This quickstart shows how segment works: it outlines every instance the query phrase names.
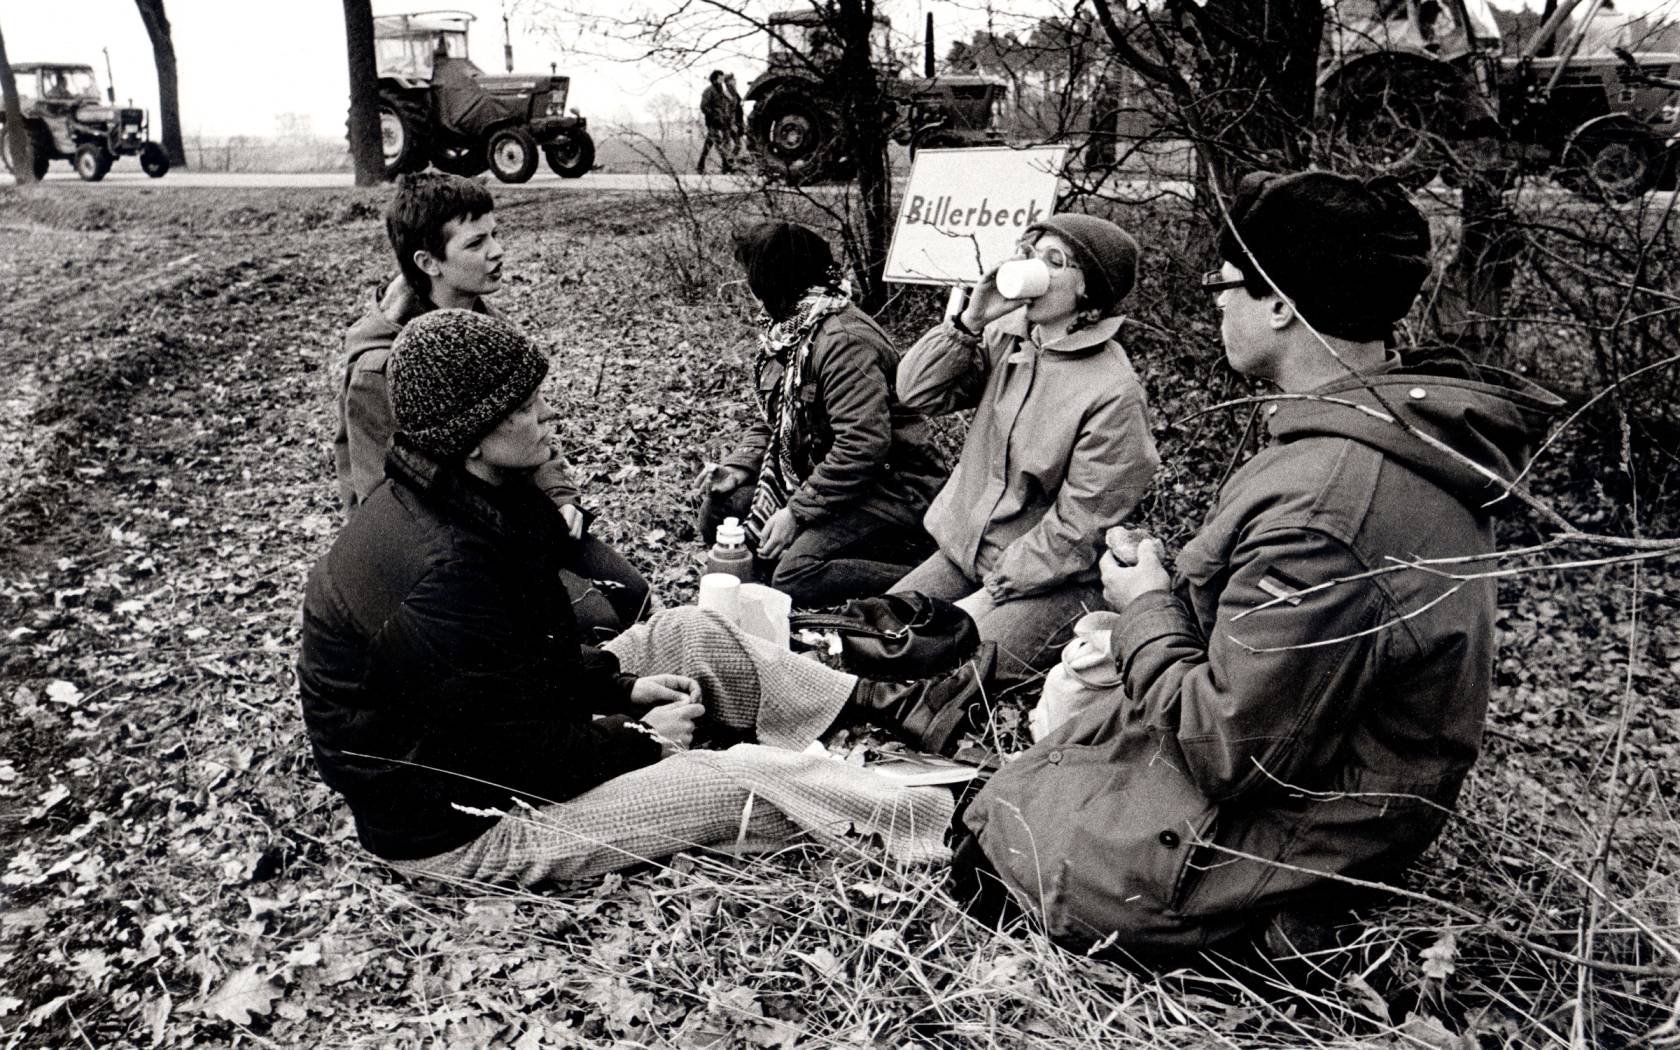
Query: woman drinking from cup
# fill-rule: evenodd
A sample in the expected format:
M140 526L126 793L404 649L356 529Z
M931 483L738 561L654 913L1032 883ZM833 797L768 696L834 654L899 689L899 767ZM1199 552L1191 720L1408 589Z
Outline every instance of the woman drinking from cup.
M991 271L974 287L963 310L926 334L904 357L897 371L898 394L906 406L932 415L977 407L959 462L923 520L940 549L891 588L951 599L976 619L982 639L998 643L1001 671L1024 674L1053 660L1077 618L1103 605L1096 566L1104 530L1127 517L1143 497L1159 461L1151 435L1144 389L1116 335L1121 323L1118 306L1134 285L1138 248L1132 237L1111 222L1084 214L1056 215L1028 228L1016 258Z

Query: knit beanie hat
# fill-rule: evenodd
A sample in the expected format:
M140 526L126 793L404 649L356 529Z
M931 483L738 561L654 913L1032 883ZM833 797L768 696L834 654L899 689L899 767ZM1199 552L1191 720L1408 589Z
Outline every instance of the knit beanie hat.
M1286 295L1312 327L1328 335L1366 342L1390 337L1394 324L1406 315L1430 271L1430 227L1396 179L1388 178L1361 180L1329 172L1313 171L1286 175L1258 172L1243 177L1230 208L1230 220L1243 239L1240 244L1229 225L1221 231L1220 256L1241 270L1250 290L1274 287Z
M399 433L419 449L445 461L461 458L536 391L548 369L547 359L523 333L503 320L464 309L435 309L407 323L396 337L386 370Z
M1105 316L1111 315L1135 284L1139 247L1134 238L1112 222L1086 214L1068 213L1051 216L1026 228L1028 233L1053 232L1070 246L1085 277L1086 298L1090 306Z

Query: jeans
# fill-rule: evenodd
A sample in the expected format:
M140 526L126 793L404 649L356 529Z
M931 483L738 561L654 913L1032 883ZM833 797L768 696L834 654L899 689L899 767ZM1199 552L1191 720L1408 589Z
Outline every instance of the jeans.
M854 510L800 530L782 554L771 575L771 585L791 596L797 608L819 608L837 605L849 599L885 594L932 542L919 528L889 522L865 511Z
M570 556L563 562L560 572L561 581L571 599L581 642L598 645L650 615L650 586L630 562L608 544L586 534L582 540L572 545Z
M1085 613L1106 608L1098 582L1069 582L1049 591L1006 602L977 620L981 640L996 642L999 652L999 674L1007 677L1023 678L1048 669L1057 662L1061 649L1072 637L1073 624ZM936 552L888 589L892 591L917 591L935 597L953 601L968 596L982 587L942 552Z

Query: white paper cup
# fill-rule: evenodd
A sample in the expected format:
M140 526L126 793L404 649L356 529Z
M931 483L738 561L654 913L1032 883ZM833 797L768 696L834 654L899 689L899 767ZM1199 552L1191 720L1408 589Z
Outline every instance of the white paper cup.
M996 275L996 287L1001 295L1010 300L1030 300L1043 295L1048 289L1051 275L1048 266L1037 258L1012 260L1000 265Z
M716 612L733 623L738 623L740 616L740 578L726 573L707 573L700 578L697 604L699 608Z

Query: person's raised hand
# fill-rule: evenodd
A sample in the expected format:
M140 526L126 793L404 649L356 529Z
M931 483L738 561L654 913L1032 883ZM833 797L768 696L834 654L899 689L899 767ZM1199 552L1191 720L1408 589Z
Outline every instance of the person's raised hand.
M1164 547L1159 539L1148 537L1138 542L1135 565L1122 565L1112 552L1105 553L1099 562L1104 597L1110 608L1121 612L1138 597L1151 591L1165 591L1170 589L1171 580L1163 565Z
M702 694L700 684L694 679L687 676L675 674L658 674L638 678L632 687L630 698L632 704L639 707L652 707L680 702L700 703Z
M979 333L985 325L1020 308L1021 302L1005 298L997 289L996 278L998 267L994 265L970 291L961 316L962 325L972 332Z
M654 707L643 715L641 721L650 727L669 746L678 750L685 750L692 745L697 720L704 714L704 708L700 703L680 702Z

